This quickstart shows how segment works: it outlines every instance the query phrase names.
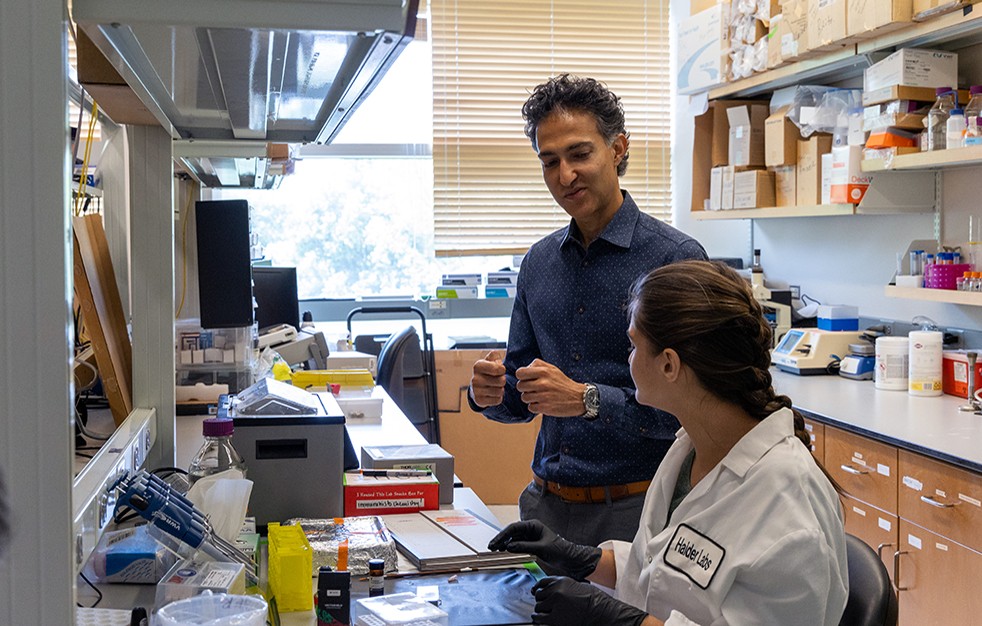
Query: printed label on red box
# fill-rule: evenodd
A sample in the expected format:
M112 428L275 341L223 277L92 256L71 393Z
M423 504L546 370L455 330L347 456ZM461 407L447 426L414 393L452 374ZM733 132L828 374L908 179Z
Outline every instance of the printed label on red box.
M360 474L345 474L344 499L344 516L373 515L382 515L394 513L407 513L439 508L439 483L434 476L403 478L364 476Z

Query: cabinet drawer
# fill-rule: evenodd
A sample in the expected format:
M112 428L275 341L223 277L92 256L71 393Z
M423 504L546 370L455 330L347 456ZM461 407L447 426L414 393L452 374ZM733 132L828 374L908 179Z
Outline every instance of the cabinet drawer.
M815 458L824 465L825 463L825 424L804 418L805 428L808 432L811 438L812 443L811 448Z
M982 476L902 449L899 454L899 472L900 480L898 510L900 516L928 529L973 549L982 551Z
M825 466L829 473L849 495L889 513L897 514L897 451L895 447L870 440L826 425L825 430Z
M887 513L856 499L846 496L841 496L846 532L859 538L878 552L888 572L892 573L893 563L893 556L898 548L898 518L894 515Z
M895 584L900 590L898 594L900 622L901 626L942 625L961 625L977 624L982 610L982 595L978 591L978 582L982 577L982 553L972 550L901 519L899 536L901 552L898 556L893 576Z

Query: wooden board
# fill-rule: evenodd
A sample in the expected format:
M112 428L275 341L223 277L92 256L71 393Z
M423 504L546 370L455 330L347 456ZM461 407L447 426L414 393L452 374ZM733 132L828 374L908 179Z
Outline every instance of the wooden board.
M99 373L115 424L120 425L132 410L132 349L125 316L119 294L101 216L95 214L73 218L74 262L74 286L76 297L81 306L81 315L93 348Z

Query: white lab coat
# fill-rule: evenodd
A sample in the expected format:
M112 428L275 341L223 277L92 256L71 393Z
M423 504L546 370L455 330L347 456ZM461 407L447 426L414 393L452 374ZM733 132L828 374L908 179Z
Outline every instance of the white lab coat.
M661 464L647 493L639 530L633 542L607 541L600 547L614 550L617 573L615 596L672 625L714 626L755 624L838 625L847 598L848 576L841 508L836 493L793 432L793 413L783 408L756 425L682 501L665 527L667 512L681 464L693 446L684 429L678 431L677 439Z

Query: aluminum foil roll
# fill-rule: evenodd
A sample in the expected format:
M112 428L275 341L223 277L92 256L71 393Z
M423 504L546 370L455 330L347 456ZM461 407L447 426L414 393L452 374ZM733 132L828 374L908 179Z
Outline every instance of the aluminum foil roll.
M386 572L397 570L398 557L395 542L379 516L363 516L330 519L292 518L285 523L301 525L313 550L313 575L317 574L319 567L328 566L337 571L339 551L343 545L347 547L347 571L357 575L364 575L368 573L368 561L372 559L384 559Z

